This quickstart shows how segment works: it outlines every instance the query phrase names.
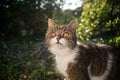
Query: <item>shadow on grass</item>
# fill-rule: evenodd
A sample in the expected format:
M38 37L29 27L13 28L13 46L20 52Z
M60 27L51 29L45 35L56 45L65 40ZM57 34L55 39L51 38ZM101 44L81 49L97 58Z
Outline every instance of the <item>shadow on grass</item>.
M54 56L48 52L47 48L43 41L43 40L38 39L34 40L27 39L19 40L20 41L13 39L15 40L10 40L6 41L1 39L0 42L1 42L0 45L1 46L0 51L0 80L62 80L60 74L56 73L54 69L54 63L53 58Z

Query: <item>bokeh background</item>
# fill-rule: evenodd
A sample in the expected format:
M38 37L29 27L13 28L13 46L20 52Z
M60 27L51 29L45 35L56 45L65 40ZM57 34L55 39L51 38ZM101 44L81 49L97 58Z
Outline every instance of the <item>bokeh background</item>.
M77 33L78 41L85 43L98 43L110 45L116 47L120 47L120 0L0 0L0 80L62 80L63 78L54 69L55 63L54 65L53 55L47 51L47 47L44 43L45 39L45 35L47 28L47 21L49 18L54 19L56 23L63 24L68 24L71 20L76 19L78 20L78 24Z

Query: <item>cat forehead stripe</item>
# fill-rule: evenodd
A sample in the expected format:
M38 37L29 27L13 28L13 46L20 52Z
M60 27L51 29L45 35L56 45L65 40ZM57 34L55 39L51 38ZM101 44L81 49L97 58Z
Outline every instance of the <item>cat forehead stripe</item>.
M59 25L56 27L61 28L66 28L68 26L63 25Z
M60 30L64 31L67 30L67 26L63 25L59 26L59 25L55 27L54 30L57 31L55 30Z

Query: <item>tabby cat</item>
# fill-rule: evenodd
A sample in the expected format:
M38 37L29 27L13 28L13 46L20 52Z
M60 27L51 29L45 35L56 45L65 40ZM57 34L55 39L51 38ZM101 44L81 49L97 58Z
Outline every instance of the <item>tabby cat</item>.
M48 29L46 35L46 43L48 46L49 51L55 55L56 67L59 72L64 76L66 80L120 80L120 60L119 58L120 54L120 50L118 49L113 48L109 46L94 44L79 44L78 46L77 41L76 35L77 21L75 20L71 21L68 25L59 25L55 23L52 19L49 19L48 22Z

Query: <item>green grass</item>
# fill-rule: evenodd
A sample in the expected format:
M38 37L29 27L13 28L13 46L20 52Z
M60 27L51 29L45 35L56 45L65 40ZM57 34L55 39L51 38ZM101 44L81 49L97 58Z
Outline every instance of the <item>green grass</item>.
M44 43L41 43L45 40L43 39L42 39L34 37L23 37L21 38L11 38L13 39L7 38L1 38L0 41L0 80L62 80L60 74L56 73L54 69L54 62L53 58L54 56L47 51L47 48L46 48Z

